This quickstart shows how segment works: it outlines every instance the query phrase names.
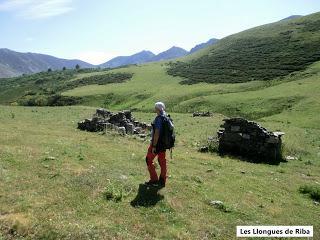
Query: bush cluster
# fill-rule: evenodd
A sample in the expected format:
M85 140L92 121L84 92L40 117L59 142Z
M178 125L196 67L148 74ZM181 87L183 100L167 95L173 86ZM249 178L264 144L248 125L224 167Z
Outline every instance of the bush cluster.
M66 106L79 104L81 101L81 97L63 96L59 94L49 95L40 95L36 94L38 95L28 95L23 97L18 100L18 104L24 106Z
M98 84L100 85L114 83L120 83L132 78L133 74L129 73L108 73L71 80L79 73L83 73L98 72L102 70L88 69L57 71L43 72L30 75L25 75L20 77L5 79L4 78L0 85L0 91L4 94L3 98L10 101L9 103L16 103L25 106L61 106L79 104L83 98L62 96L61 93L67 90L92 84Z
M73 81L68 82L64 84L57 86L56 90L58 91L72 89L78 87L94 84L103 85L113 83L119 83L123 82L132 78L133 74L129 73L106 73L108 74L89 76L91 77L86 77Z
M279 77L285 76L293 72L303 70L312 63L320 60L320 42L317 40L320 36L320 21L306 21L301 24L289 24L287 30L277 33L272 33L273 29L265 29L266 34L258 35L262 30L251 30L251 34L243 34L238 37L232 36L222 40L209 51L208 54L188 62L169 62L168 75L183 77L185 80L180 83L185 84L192 84L200 82L217 83L237 83L258 80L270 80ZM252 33L253 31L257 31L257 34Z
M299 188L299 192L303 194L308 194L310 197L311 198L317 201L320 201L320 186L312 185L314 186L308 185L304 185Z

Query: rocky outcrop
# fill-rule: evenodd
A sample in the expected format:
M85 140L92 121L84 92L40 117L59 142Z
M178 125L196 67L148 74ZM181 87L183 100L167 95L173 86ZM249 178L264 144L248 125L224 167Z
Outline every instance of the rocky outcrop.
M143 122L136 121L132 115L131 111L127 110L114 113L105 109L99 108L94 115L90 119L86 119L82 121L78 122L78 129L93 132L105 131L106 132L111 131L115 131L122 135L129 134L137 134L142 138L147 136L151 129L151 125L147 124Z
M272 164L278 164L282 159L281 151L282 143L281 136L285 134L282 132L271 132L261 126L257 123L240 118L232 118L230 119L225 119L224 121L225 123L220 127L225 128L218 131L218 139L219 143L218 150L221 153L230 153L242 156L250 159L255 162L264 162Z
M213 114L211 112L207 111L208 112L195 112L193 113L193 117L211 117Z

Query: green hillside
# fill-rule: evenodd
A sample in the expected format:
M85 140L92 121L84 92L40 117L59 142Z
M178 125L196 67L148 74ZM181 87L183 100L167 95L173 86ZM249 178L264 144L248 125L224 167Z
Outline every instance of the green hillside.
M186 79L181 83L191 84L200 82L219 83L231 83L244 82L256 80L270 80L279 77L285 76L293 72L303 70L309 65L316 61L320 60L320 13L316 13L311 15L292 20L278 22L258 27L224 38L216 44L202 52L197 54L195 59L191 57L189 62L187 57L185 62L177 62L171 63L167 73L173 76L179 76Z
M37 74L23 77L0 80L0 103L7 104L30 105L50 105L50 99L58 95L62 100L58 105L78 104L116 108L135 108L145 111L149 110L148 103L152 101L162 99L168 103L169 110L183 112L198 110L210 110L220 112L230 116L241 115L255 119L261 117L280 112L288 108L285 97L290 97L291 105L303 99L295 88L292 93L280 93L276 96L272 96L266 91L266 97L247 99L240 93L244 105L247 100L257 107L250 107L249 112L242 111L237 102L232 101L233 97L238 98L237 94L226 95L228 100L220 95L225 94L263 89L281 84L284 88L293 84L287 82L303 79L301 70L310 77L310 73L305 69L320 58L320 31L320 13L296 19L278 22L255 28L239 33L223 39L213 46L200 51L183 59L183 62L164 63L153 63L137 66L132 66L111 70L71 71L71 70ZM267 101L277 102L277 107L266 105L266 109L261 112L260 105ZM190 86L180 84L194 82L208 82ZM228 82L236 83L228 86ZM214 82L220 84L207 84ZM222 104L212 104L218 102Z
M27 75L20 77L4 79L0 79L0 92L2 93L0 97L0 102L7 103L30 106L43 106L66 105L72 105L80 103L80 98L61 96L61 92L78 87L93 84L103 85L113 83L120 83L131 79L132 74L128 73L112 73L107 70L84 69L82 70L72 70L43 72L31 75Z
M319 122L320 104L320 83L319 38L318 26L320 15L314 14L303 18L279 22L249 30L226 38L211 48L204 49L169 66L166 62L129 66L117 69L73 70L45 72L16 78L0 79L0 239L209 239L226 240L235 239L236 225L314 225L314 239L320 239L320 209L317 203L320 190L320 127ZM145 161L145 154L149 141L111 133L105 135L77 130L77 122L92 115L98 106L114 110L132 109L136 120L150 122L154 117L153 102L163 100L175 123L177 139L173 159L169 159L169 177L167 186L158 193L142 194L140 184L148 179ZM271 131L285 131L283 155L295 158L277 165L255 164L234 157L198 152L198 148L211 136L215 136L224 118L232 116L242 116L256 121ZM234 47L234 42L251 44L252 48L243 46L235 55L227 52L225 65L219 67L223 74L218 79L232 79L232 81L203 81L218 69L203 63L214 63L203 61L217 53L225 54L222 50L227 43ZM213 117L193 118L192 111L213 111ZM292 39L305 39L299 43L300 49L294 44L285 46L288 36ZM245 69L246 74L255 77L249 81L244 73L232 74L229 69ZM209 204L213 199L224 202L224 207L219 209ZM194 76L180 76L179 72L185 65ZM248 55L257 57L249 65L244 59ZM150 204L134 204L135 200L142 198ZM263 43L266 38L270 40L268 50ZM46 107L72 104L78 106ZM274 55L279 57L276 65ZM237 61L228 61L238 56ZM30 107L16 105L36 105ZM293 30L287 34L279 33ZM199 69L205 70L200 75ZM261 48L256 46L259 41ZM299 60L299 64L292 59Z

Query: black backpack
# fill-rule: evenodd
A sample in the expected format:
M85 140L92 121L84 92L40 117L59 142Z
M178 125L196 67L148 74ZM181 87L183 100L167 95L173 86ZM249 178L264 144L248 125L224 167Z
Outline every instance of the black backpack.
M174 147L175 141L175 135L173 121L170 116L170 115L166 116L161 116L162 122L162 129L161 134L159 140L159 148L162 150L171 149Z

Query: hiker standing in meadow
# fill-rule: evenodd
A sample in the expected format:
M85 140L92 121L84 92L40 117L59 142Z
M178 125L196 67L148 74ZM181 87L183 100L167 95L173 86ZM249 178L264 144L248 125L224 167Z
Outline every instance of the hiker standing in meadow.
M158 185L161 187L165 187L167 175L167 170L166 149L172 149L174 145L175 137L173 127L172 119L166 114L165 109L165 105L161 102L157 102L155 105L155 111L157 115L152 124L151 140L146 157L146 162L150 176L150 180L145 184L150 185ZM158 176L153 161L156 156L158 156L158 160L161 170L159 178Z

